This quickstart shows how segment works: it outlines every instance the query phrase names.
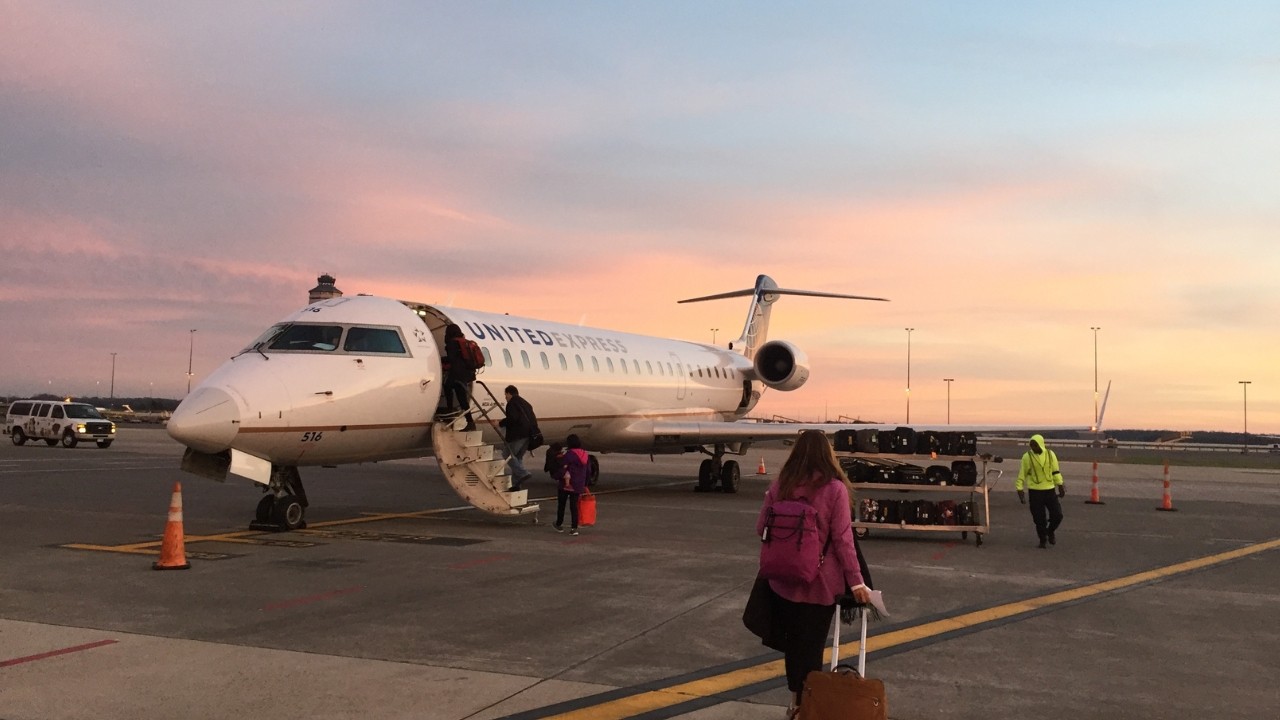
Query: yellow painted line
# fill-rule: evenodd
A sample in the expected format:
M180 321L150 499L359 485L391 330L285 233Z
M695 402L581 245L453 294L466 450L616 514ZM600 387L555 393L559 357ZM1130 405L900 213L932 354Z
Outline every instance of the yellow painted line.
M941 619L868 638L868 652L882 650L932 637L1029 613L1049 607L1171 577L1280 547L1280 538L1237 549L1089 585ZM609 701L546 717L555 720L620 720L784 676L785 672L783 660L775 660L754 666ZM857 641L841 645L841 657L856 656L859 646Z

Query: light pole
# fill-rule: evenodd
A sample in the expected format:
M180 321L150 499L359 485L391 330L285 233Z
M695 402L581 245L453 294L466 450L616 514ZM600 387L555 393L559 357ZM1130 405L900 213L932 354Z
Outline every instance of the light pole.
M711 331L713 335L712 345L713 343L713 346L716 342L716 333L718 332L718 328L710 328Z
M1095 433L1099 430L1099 414L1098 365L1098 347L1097 332L1102 328L1098 327L1090 327L1093 332L1094 346L1094 394L1095 420L1093 429Z
M951 384L954 380L954 378L944 378L944 380L947 384L947 418L946 423L951 425L950 411L951 389Z
M905 329L907 333L907 372L906 395L906 418L905 422L909 425L910 419L910 399L911 377L911 334L915 328L907 327Z
M189 354L189 363L187 375L188 379L187 393L189 394L191 385L192 375L192 361L193 357L194 335L197 329L192 329L188 332L190 333Z
M1251 381L1244 380L1242 381L1237 381L1242 385L1243 391L1243 415L1245 440L1243 454L1247 454L1248 450L1248 436L1247 413L1247 389Z
M114 399L114 384L115 366L117 353L112 351L111 355L112 359L112 368L110 390L110 394L109 399Z

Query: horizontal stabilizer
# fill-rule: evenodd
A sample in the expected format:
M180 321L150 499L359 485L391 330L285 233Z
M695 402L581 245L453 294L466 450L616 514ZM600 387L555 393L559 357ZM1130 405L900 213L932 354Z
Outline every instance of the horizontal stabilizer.
M795 289L769 288L763 292L770 294L806 296L879 301L889 301L885 298L854 295ZM756 293L757 288L749 288L741 290L681 300L677 303L687 303L750 296Z

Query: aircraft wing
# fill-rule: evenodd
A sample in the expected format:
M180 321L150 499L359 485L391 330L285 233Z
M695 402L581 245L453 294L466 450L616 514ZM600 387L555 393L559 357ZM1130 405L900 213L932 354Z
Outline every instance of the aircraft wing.
M628 433L651 436L656 447L694 446L721 443L757 443L780 442L793 439L801 432L808 430L818 430L830 435L843 430L893 430L903 426L918 431L991 433L992 432L1025 432L1029 434L1050 431L1090 431L1090 427L1086 425L1061 426L924 424L907 425L893 424L811 423L724 422L680 422L657 420L641 420L629 426Z

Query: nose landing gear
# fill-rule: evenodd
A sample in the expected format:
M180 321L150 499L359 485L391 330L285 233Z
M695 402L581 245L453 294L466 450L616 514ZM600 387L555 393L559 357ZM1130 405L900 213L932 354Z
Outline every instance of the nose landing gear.
M274 532L284 532L306 528L305 511L308 504L300 476L295 466L273 466L267 493L259 502L255 514L255 519L249 526L251 530Z

